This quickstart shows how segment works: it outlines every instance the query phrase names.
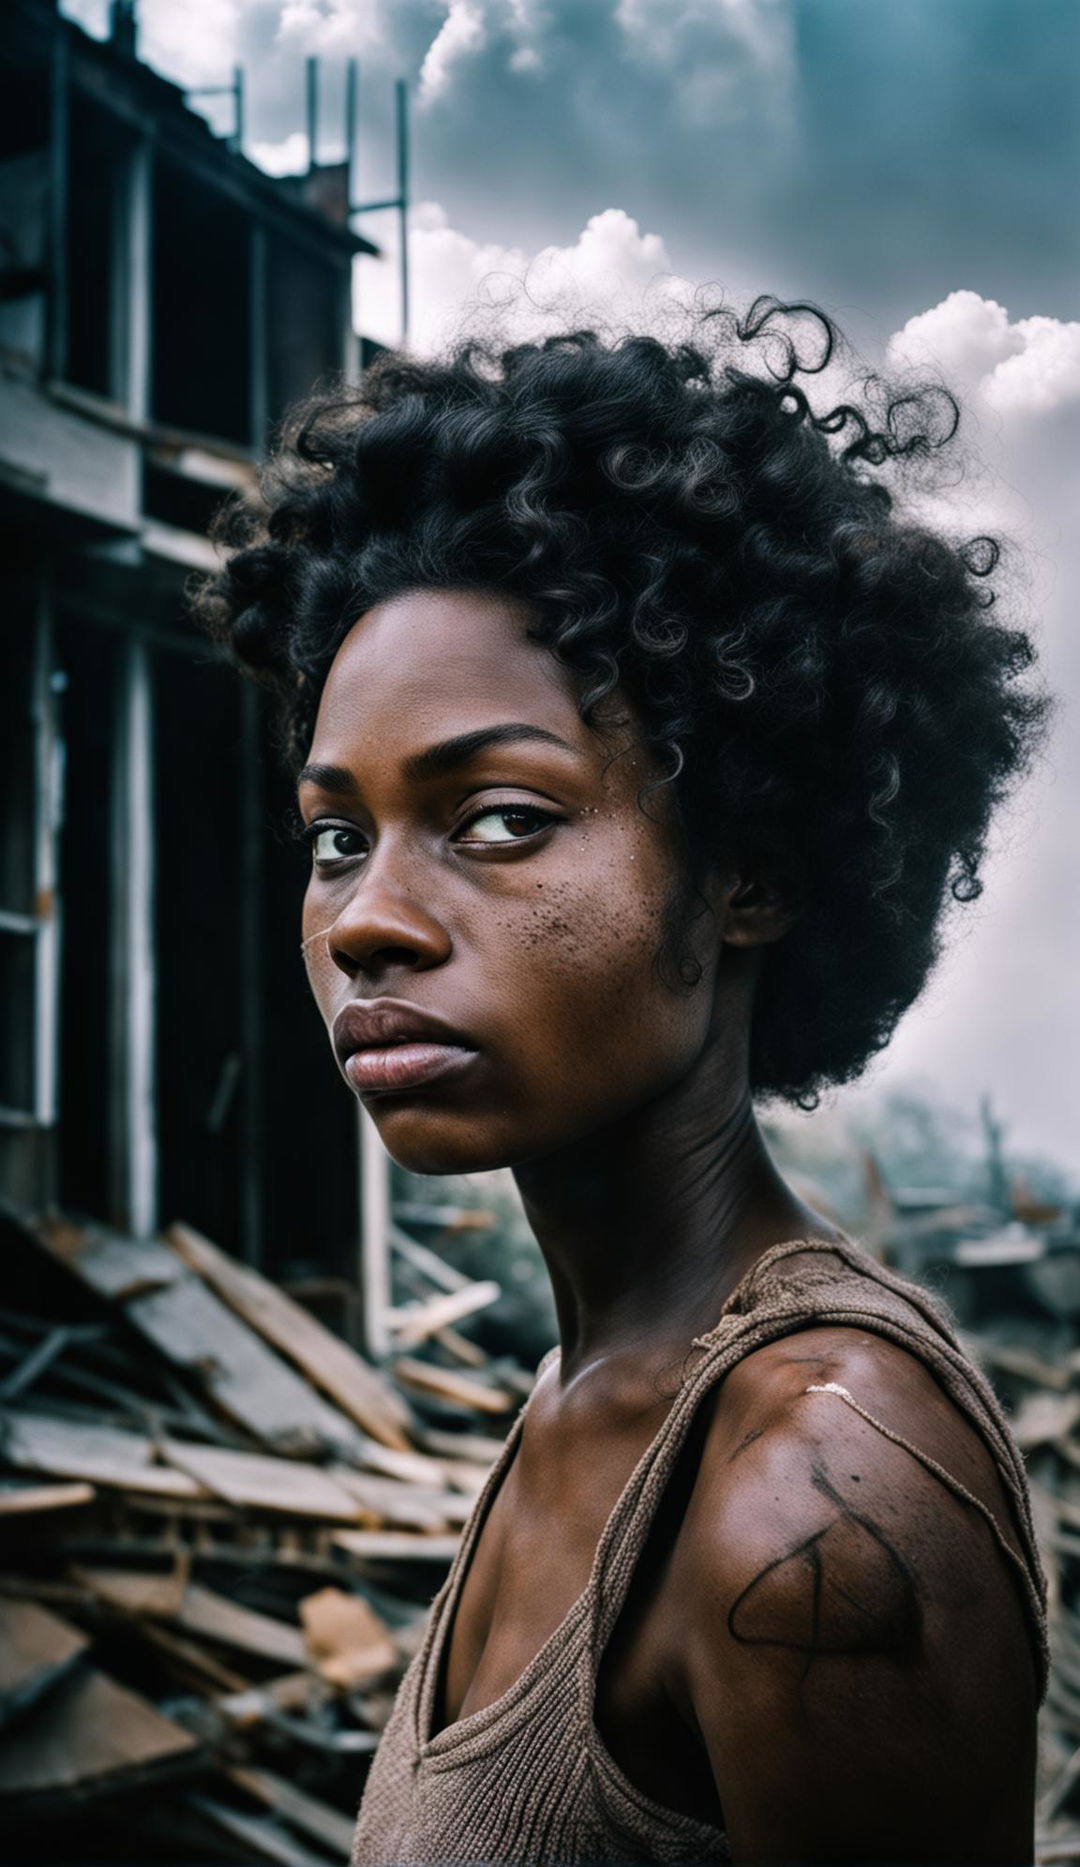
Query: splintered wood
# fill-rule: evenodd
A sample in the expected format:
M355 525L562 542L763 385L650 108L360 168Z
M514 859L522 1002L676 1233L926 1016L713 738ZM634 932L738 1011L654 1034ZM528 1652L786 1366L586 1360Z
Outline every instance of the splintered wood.
M498 1284L470 1282L427 1246L411 1243L392 1366L377 1369L280 1289L181 1223L156 1240L131 1241L106 1228L57 1217L12 1221L22 1251L51 1292L49 1314L5 1308L0 1343L0 1805L6 1846L31 1856L47 1826L53 1854L131 1857L133 1846L158 1862L221 1859L318 1867L346 1858L356 1804L400 1675L420 1643L428 1605L457 1549L461 1531L530 1379L511 1361L494 1362L454 1325L500 1296Z

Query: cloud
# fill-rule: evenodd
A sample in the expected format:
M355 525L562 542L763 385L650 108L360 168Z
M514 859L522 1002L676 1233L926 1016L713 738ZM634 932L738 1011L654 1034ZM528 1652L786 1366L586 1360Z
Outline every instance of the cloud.
M422 352L440 347L463 321L496 315L499 327L518 339L583 318L647 322L692 289L674 275L663 238L642 228L625 210L613 206L591 216L570 246L549 245L531 254L521 247L479 241L450 225L446 211L436 202L420 204L410 219L410 263L414 299L419 315L412 346ZM393 343L397 336L396 282L392 263L364 261L359 277L360 324L365 333Z
M283 0L277 34L282 44L310 55L354 56L382 43L384 32L380 0Z
M743 118L752 109L764 106L766 116L787 105L795 70L794 12L790 0L649 0L618 0L613 18L623 34L626 51L637 63L661 70L678 95L686 120L695 124Z
M420 71L419 94L421 103L430 104L447 91L456 67L486 44L487 34L484 13L474 0L448 0L446 20L427 51Z
M309 147L306 132L298 131L291 133L279 143L254 143L248 151L251 159L269 175L280 176L305 173L308 167Z
M892 368L938 368L945 379L974 394L990 410L1002 417L1034 418L1080 403L1080 323L1040 315L1011 321L1005 307L970 290L956 290L931 309L912 318L890 340L886 359Z

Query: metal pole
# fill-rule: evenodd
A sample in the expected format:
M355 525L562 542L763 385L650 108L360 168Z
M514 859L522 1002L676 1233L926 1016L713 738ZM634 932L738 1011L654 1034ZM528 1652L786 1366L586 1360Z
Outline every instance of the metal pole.
M345 154L348 201L351 205L355 195L358 72L358 61L351 57L346 63L345 74Z
M409 130L407 86L405 80L398 79L395 86L396 106L398 199L400 239L401 327L402 346L407 345L410 323L409 265L408 252L409 168Z
M57 18L53 41L50 76L49 221L49 283L46 370L47 379L57 381L63 378L67 364L68 288L67 244L70 115L69 110L69 55L67 22Z
M318 59L313 56L306 59L306 118L308 149L308 173L316 167L318 129Z
M34 875L38 920L35 948L35 1030L34 1117L40 1127L53 1127L58 1117L58 1068L61 914L57 841L62 824L64 789L63 743L58 730L57 686L53 674L53 604L50 578L44 573L39 584L34 657L32 711L35 745L35 778Z
M123 398L128 413L135 422L144 423L150 420L153 412L152 379L152 326L153 154L149 141L139 140L130 154L127 259L127 341L126 380L123 385Z
M233 71L234 124L232 142L233 149L238 153L242 153L245 128L245 105L244 72L240 65L235 65Z
M380 1360L388 1354L391 1344L388 1316L391 1305L390 1267L389 1261L390 1193L389 1160L373 1121L362 1106L358 1106L360 1167L361 1255L359 1280L362 1294L365 1346L372 1359Z
M113 884L115 909L112 980L114 996L117 1064L113 1203L120 1222L141 1238L151 1235L157 1223L157 1182L158 1160L155 1096L155 1004L152 699L149 655L144 643L130 637L123 646L120 670L118 731L114 775L114 825Z

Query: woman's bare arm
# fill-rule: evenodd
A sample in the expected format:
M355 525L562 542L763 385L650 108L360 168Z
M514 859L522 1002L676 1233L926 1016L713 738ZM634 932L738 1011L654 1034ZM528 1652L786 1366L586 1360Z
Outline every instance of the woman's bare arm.
M810 1334L744 1363L738 1393L718 1413L679 1542L686 1692L711 1761L736 1862L1031 1862L1034 1669L1019 1588L985 1518L833 1394L804 1392L827 1378L847 1386L870 1412L957 1474L1014 1538L984 1447L924 1369L899 1350L846 1331L830 1331L831 1350L816 1359Z

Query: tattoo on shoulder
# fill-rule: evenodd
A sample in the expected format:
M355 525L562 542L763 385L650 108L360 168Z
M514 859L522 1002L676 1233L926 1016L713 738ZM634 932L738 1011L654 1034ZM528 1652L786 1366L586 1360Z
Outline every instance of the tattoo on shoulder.
M875 1654L903 1663L912 1661L921 1649L922 1621L919 1584L913 1567L878 1523L848 1502L836 1489L817 1460L810 1475L815 1490L833 1506L836 1514L830 1522L764 1566L740 1593L727 1614L728 1631L740 1645L770 1647L806 1654L808 1671L816 1658Z

